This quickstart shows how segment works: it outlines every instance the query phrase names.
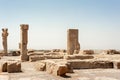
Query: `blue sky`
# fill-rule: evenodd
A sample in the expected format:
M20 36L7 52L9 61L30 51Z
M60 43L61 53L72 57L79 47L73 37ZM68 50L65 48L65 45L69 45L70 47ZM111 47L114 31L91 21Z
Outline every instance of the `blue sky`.
M8 44L8 48L11 49L18 49L18 44L20 41L20 24L29 24L29 37L28 48L37 49L51 49L55 48L66 49L66 45L67 39L66 40L67 34L67 29L71 28L75 28L79 29L79 41L81 45L81 49L120 49L120 36L119 38L120 32L120 4L119 6L120 2L119 0L0 0L0 28L6 27L9 29ZM2 43L0 45L0 49L2 49ZM1 37L0 42L3 42Z

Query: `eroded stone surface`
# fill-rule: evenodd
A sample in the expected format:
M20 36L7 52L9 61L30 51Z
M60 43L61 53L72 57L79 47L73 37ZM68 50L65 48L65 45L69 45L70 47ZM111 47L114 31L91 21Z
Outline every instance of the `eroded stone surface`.
M72 60L68 61L74 69L90 69L103 68L113 68L114 66L113 67L113 62L109 61L103 61L105 60L101 61L87 60L81 61L83 60Z
M116 69L120 69L120 62L116 61L115 63L114 61L114 68Z
M3 28L2 31L3 31L2 34L2 42L4 51L3 49L4 56L5 54L6 56L8 52L7 43L8 31L8 29L7 28Z
M5 61L1 61L0 64L0 72L7 72L7 62Z
M22 24L20 25L21 29L21 38L20 45L21 59L23 61L28 61L29 57L28 59L27 51L28 37L28 31L29 25L25 24Z
M75 54L79 53L80 47L80 45L78 39L78 29L68 29L67 34L67 53L70 55L72 55L74 52ZM75 53L76 52L78 53Z
M39 71L45 71L46 67L46 64L43 62L36 62L35 65L35 69Z
M84 50L80 53L89 55L94 54L94 51L92 50Z
M75 59L93 59L94 57L95 56L87 55L66 55L65 54L64 59L70 60Z
M7 64L7 72L10 73L21 72L21 63L19 62L9 61Z

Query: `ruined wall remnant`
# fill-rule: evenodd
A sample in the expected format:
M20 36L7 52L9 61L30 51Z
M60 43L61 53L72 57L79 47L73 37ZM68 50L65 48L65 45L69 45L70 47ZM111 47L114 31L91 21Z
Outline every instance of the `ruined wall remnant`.
M28 37L28 31L29 25L27 24L22 24L20 25L21 31L21 38L20 45L21 59L23 61L27 61L28 59L27 51Z
M2 31L2 42L4 51L3 49L3 51L4 55L7 55L7 41L8 33L8 29L7 28L3 28Z
M78 41L78 29L68 29L67 34L67 54L72 55L75 51L75 53L79 53L80 47L80 45Z

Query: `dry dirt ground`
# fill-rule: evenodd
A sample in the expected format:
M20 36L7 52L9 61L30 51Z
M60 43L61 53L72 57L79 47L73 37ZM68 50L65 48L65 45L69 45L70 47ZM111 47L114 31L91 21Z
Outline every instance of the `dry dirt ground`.
M74 70L74 73L67 73L66 76L61 77L59 76L54 76L49 74L45 72L40 71L36 71L34 67L34 62L22 62L22 71L24 72L16 73L11 73L3 72L5 73L0 73L0 80L120 80L120 70L118 69L84 69ZM2 60L20 60L19 57L2 57L1 61Z

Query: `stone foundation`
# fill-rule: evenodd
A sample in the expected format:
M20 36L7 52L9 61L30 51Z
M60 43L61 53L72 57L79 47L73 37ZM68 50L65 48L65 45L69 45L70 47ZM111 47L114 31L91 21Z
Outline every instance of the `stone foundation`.
M34 56L29 56L29 61L31 62L40 60L51 59L63 59L63 56L61 55L62 56L58 55L32 55Z
M64 59L70 60L75 59L93 59L94 57L95 56L87 55L66 55L65 54Z
M109 61L99 61L87 60L81 61L83 60L69 60L71 61L67 61L71 64L71 68L72 67L75 69L90 69L103 68L113 68L114 66L113 67L113 62Z

